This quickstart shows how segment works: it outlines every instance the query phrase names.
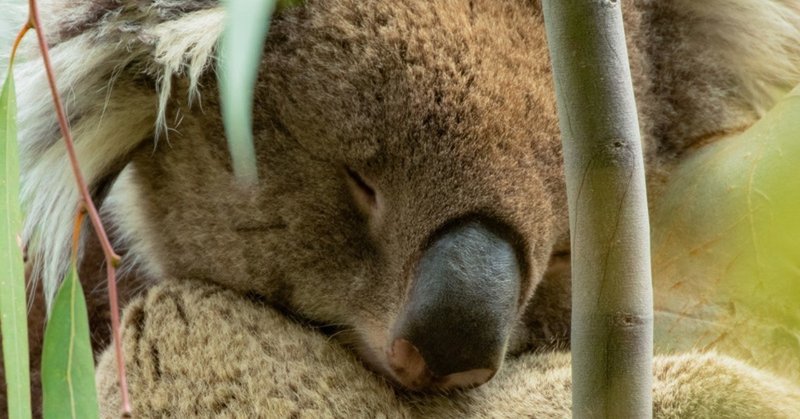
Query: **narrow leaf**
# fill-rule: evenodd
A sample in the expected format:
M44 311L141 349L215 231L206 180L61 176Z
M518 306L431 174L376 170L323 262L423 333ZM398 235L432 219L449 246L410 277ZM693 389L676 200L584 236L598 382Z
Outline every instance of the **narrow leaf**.
M13 75L10 67L0 95L0 200L0 212L2 218L0 222L0 325L4 362L5 378L7 387L8 413L11 419L31 418L29 363L23 257L21 246L21 213L19 199L19 165L16 130L16 108Z
M87 311L83 291L74 265L60 287L55 299L50 318L46 327L42 357L42 378L44 418L99 418L93 356L90 340Z
M254 88L261 62L262 51L272 15L276 7L276 0L225 0L227 17L226 26L220 45L220 89L223 118L235 175L241 180L250 183L255 182L258 176L253 142L252 125L252 111Z

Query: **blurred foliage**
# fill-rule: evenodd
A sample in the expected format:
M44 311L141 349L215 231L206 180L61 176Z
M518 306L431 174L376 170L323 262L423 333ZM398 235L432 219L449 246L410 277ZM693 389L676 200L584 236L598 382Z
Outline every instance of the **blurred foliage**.
M742 133L702 147L680 162L659 200L653 206L653 263L656 305L656 347L661 350L714 349L740 358L800 381L800 85L757 123Z
M272 14L275 10L276 0L225 0L226 14L226 26L220 42L219 50L219 69L221 109L234 172L238 179L248 183L254 183L258 177L252 130L252 109L254 88L261 62L262 51Z
M238 179L248 183L254 183L258 177L252 130L252 108L254 88L261 63L262 50L269 28L269 23L274 12L301 4L302 0L221 0L226 8L227 17L225 31L220 41L219 70L222 113L234 172Z

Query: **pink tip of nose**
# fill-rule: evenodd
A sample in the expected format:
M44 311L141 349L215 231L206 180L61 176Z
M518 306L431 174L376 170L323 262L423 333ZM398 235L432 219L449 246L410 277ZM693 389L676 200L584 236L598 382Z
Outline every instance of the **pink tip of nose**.
M397 380L405 387L414 390L421 390L430 388L444 390L473 387L483 384L493 377L495 371L487 368L482 368L453 373L440 377L433 375L419 350L408 340L400 338L394 341L392 347L388 353L389 364L393 371Z

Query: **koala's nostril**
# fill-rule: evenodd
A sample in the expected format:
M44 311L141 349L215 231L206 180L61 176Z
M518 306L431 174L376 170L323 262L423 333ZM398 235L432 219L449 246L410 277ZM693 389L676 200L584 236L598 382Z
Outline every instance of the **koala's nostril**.
M461 372L452 373L442 377L435 376L429 369L420 351L408 340L400 338L394 341L388 353L389 364L399 382L408 389L419 390L430 388L440 390L445 390L474 387L485 383L494 376L495 370L484 368L474 369Z
M431 375L423 357L417 348L407 340L401 338L394 341L388 355L389 364L399 381L408 388L413 389L419 389L426 386L430 382Z

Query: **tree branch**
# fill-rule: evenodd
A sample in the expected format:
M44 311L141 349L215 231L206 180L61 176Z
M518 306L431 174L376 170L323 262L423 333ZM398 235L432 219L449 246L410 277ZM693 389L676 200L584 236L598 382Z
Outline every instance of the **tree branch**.
M570 1L544 0L543 8L555 82L563 146L569 208L572 252L572 336L573 418L652 418L653 303L650 262L649 227L641 143L619 0L582 0Z

